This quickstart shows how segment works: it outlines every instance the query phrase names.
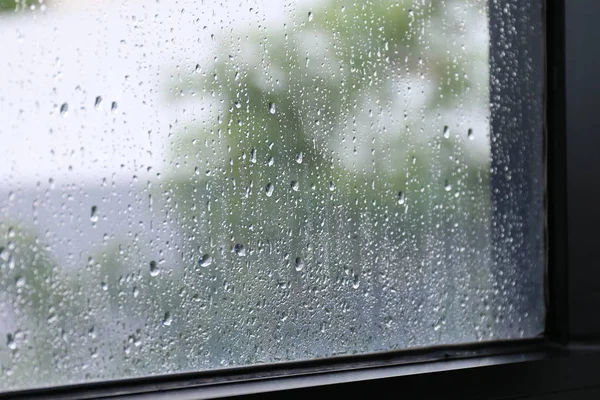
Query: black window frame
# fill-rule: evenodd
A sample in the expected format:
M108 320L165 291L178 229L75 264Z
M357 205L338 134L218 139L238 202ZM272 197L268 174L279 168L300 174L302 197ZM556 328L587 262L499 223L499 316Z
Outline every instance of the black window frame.
M594 51L596 42L600 41L600 31L595 25L600 19L600 2L581 0L545 0L538 11L543 13L539 51L545 46L545 62L540 52L540 70L545 69L543 93L543 121L546 183L545 199L546 217L546 285L547 311L545 335L536 339L421 349L219 370L167 375L0 393L0 398L70 399L74 398L185 399L228 397L260 398L299 397L340 398L372 396L379 398L490 398L575 399L600 398L600 329L600 319L594 319L594 310L600 310L600 269L594 267L594 260L600 259L600 246L594 244L594 227L600 226L600 189L594 189L595 177L600 174L599 135L593 136L600 120L594 113L594 106L600 103L600 80L593 80L600 69L600 51ZM502 8L507 5L518 11L521 0L489 0L491 21L490 26L501 26ZM517 35L514 46L534 46L522 55L530 57L537 41ZM494 54L498 32L491 31L491 54ZM527 86L527 76L516 77L516 84ZM535 27L516 26L524 32L535 33ZM519 124L536 123L522 114ZM503 123L501 118L492 119L492 129ZM501 102L508 101L499 90ZM519 262L527 262L524 255Z

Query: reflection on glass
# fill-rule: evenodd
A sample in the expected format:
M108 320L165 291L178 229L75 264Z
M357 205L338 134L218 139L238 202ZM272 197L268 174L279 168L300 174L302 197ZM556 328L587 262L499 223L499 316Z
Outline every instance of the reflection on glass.
M0 170L0 315L0 380L3 389L57 384L478 341L535 336L542 328L542 309L532 309L526 330L510 319L502 298L493 288L490 188L488 25L487 1L254 1L104 2L0 0L0 53L5 62L0 64L0 137L4 147Z

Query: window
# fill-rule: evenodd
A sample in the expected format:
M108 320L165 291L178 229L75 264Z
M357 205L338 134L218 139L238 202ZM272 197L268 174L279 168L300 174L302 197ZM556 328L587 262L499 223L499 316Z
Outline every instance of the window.
M483 384L492 385L492 374L554 377L546 392L598 385L591 376L566 372L595 364L572 357L557 362L547 349L543 335L554 341L570 337L565 330L566 269L557 265L566 252L556 228L564 225L561 91L554 91L544 100L542 4L536 1L272 1L93 4L46 2L0 2L4 83L0 87L1 134L7 150L0 166L4 190L0 205L0 327L7 340L0 350L1 388L16 396L63 394L97 396L176 390L189 398L286 390L292 395L390 390L403 375L403 387L439 395L427 379L457 387L474 376ZM548 34L549 88L561 88L561 7L553 6ZM549 208L544 211L544 108L558 112L548 119ZM494 392L499 397L539 394L540 388L516 382ZM441 364L411 365L411 361L453 359ZM472 396L483 393L472 388L459 390ZM545 216L551 225L545 242Z

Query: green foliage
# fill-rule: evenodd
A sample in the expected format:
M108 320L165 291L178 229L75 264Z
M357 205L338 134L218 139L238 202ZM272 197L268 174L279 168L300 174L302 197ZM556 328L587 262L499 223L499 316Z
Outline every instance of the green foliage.
M39 4L38 0L0 0L0 13L5 12L12 12L24 10L29 10L32 5L37 5Z
M443 48L444 42L434 45L434 35L419 34L427 26L441 24L449 12L439 1L410 10L383 1L372 4L330 2L315 11L313 21L304 21L301 30L274 32L265 37L253 32L242 32L229 49L227 43L220 45L221 58L209 69L196 71L183 79L190 86L173 88L175 93L186 90L205 95L210 102L224 106L212 110L214 124L186 128L173 142L173 176L162 187L186 237L194 237L198 258L207 253L214 257L213 270L218 270L218 281L235 287L227 302L219 302L219 321L211 321L214 331L233 323L247 310L239 304L262 304L262 311L255 311L263 337L277 337L282 327L277 316L301 307L314 307L314 321L330 318L318 308L330 301L349 302L356 311L356 330L370 335L379 329L370 323L389 306L380 304L384 284L375 278L379 264L397 265L387 274L394 287L418 287L420 292L412 294L413 308L398 300L407 315L419 315L420 305L413 299L420 298L433 307L436 287L406 280L419 264L422 275L445 279L446 271L435 272L441 261L432 259L441 254L451 255L459 243L480 243L484 240L489 209L488 164L474 161L462 151L459 143L441 137L443 125L438 126L439 135L425 144L411 131L443 110L460 105L469 86L465 67ZM413 110L406 126L398 126L392 140L380 144L381 155L395 156L385 163L375 152L370 163L352 170L335 149L335 143L353 135L372 137L375 149L378 133L354 127L351 116L361 114L361 109L390 101L394 96L394 82L408 72L418 73L437 90L427 96L424 110ZM238 360L243 356L255 361L262 354L244 342L244 335L223 335L224 348L239 349ZM473 311L455 306L436 316L424 315L416 325L434 324L433 320L453 315L449 324L471 318ZM450 286L453 293L486 286L486 271L482 269L462 278L464 287ZM443 340L414 335L390 338L390 346L404 346ZM343 289L359 276L372 281L364 296ZM315 268L304 280L293 270L297 256ZM252 262L236 258L234 250L239 244L248 248ZM320 349L298 355L281 355L282 359L318 356ZM464 190L460 197L449 195L447 187L460 185ZM272 346L299 352L292 342ZM455 230L454 226L476 226L472 231ZM330 337L346 338L344 327ZM399 204L399 191L406 197L406 204ZM292 182L298 182L299 191L290 190ZM326 353L337 346L327 342ZM439 249L440 241L449 247L446 251Z
M15 224L0 223L0 292L11 299L12 308L15 312L13 316L19 329L8 334L7 341L14 341L14 347L7 353L0 352L0 360L22 384L27 383L31 373L35 373L41 380L52 380L61 375L54 358L69 353L69 346L62 340L71 325L80 323L78 316L80 311L74 303L71 295L74 288L73 284L44 247L40 238Z
M400 209L396 205L399 190L411 194L411 211L420 216L430 208L432 199L443 196L443 180L452 180L452 166L446 162L437 162L443 170L434 172L431 164L457 153L458 147L450 140L439 140L438 145L418 144L406 127L401 127L388 145L400 150L392 164L384 164L374 155L374 171L349 171L332 148L334 142L349 134L348 119L367 98L375 105L393 98L393 82L402 71L419 71L419 61L433 53L432 67L425 76L440 90L427 98L429 116L458 102L468 85L462 73L463 67L452 57L440 57L424 37L417 35L424 25L439 23L446 12L439 1L412 10L386 2L344 4L338 1L323 4L312 21L306 23L301 32L275 32L265 38L255 33L239 34L244 43L235 42L236 48L223 49L222 54L235 55L217 63L198 79L197 72L184 79L196 93L204 93L224 104L224 108L215 111L217 124L202 128L189 127L173 143L173 164L181 170L190 172L181 179L175 175L164 191L180 206L176 208L182 221L191 221L200 212L199 207L211 202L219 205L202 218L215 236L230 236L236 240L248 242L255 236L274 238L279 235L294 197L265 198L263 187L273 184L278 192L288 192L290 183L296 181L304 192L315 186L314 194L323 193L331 183L338 187L335 203L347 206L357 219L361 208L353 206L364 195L380 204L381 215ZM473 182L467 187L474 187L487 177L487 165L476 165L466 157L461 161L471 166L463 178ZM328 44L317 47L329 51L326 57L311 59L307 41L314 33ZM294 229L306 224L306 213L294 209L299 223L289 226ZM245 224L264 228L255 235L243 230ZM426 182L434 182L433 188L423 191L418 189ZM244 57L237 47L249 49L250 57ZM369 190L376 173L377 191ZM299 153L303 155L302 165L294 162ZM270 103L276 106L275 115L269 112ZM415 179L408 181L409 172ZM201 176L190 173L195 169ZM204 176L205 169L212 177ZM434 154L439 146L441 154ZM280 77L276 83L273 74ZM268 160L273 157L273 166Z

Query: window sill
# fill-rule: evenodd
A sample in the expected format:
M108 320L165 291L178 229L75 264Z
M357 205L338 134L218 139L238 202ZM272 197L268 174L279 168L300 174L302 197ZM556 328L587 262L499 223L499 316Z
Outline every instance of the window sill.
M589 347L566 350L555 347L541 340L530 340L516 342L416 350L280 364L171 375L28 390L0 394L0 398L77 399L105 398L150 399L199 399L236 397L269 399L284 396L288 398L353 398L359 396L376 396L380 398L406 396L413 398L453 398L469 399L480 398L571 398L576 391L578 398L595 398L600 388L600 351Z

